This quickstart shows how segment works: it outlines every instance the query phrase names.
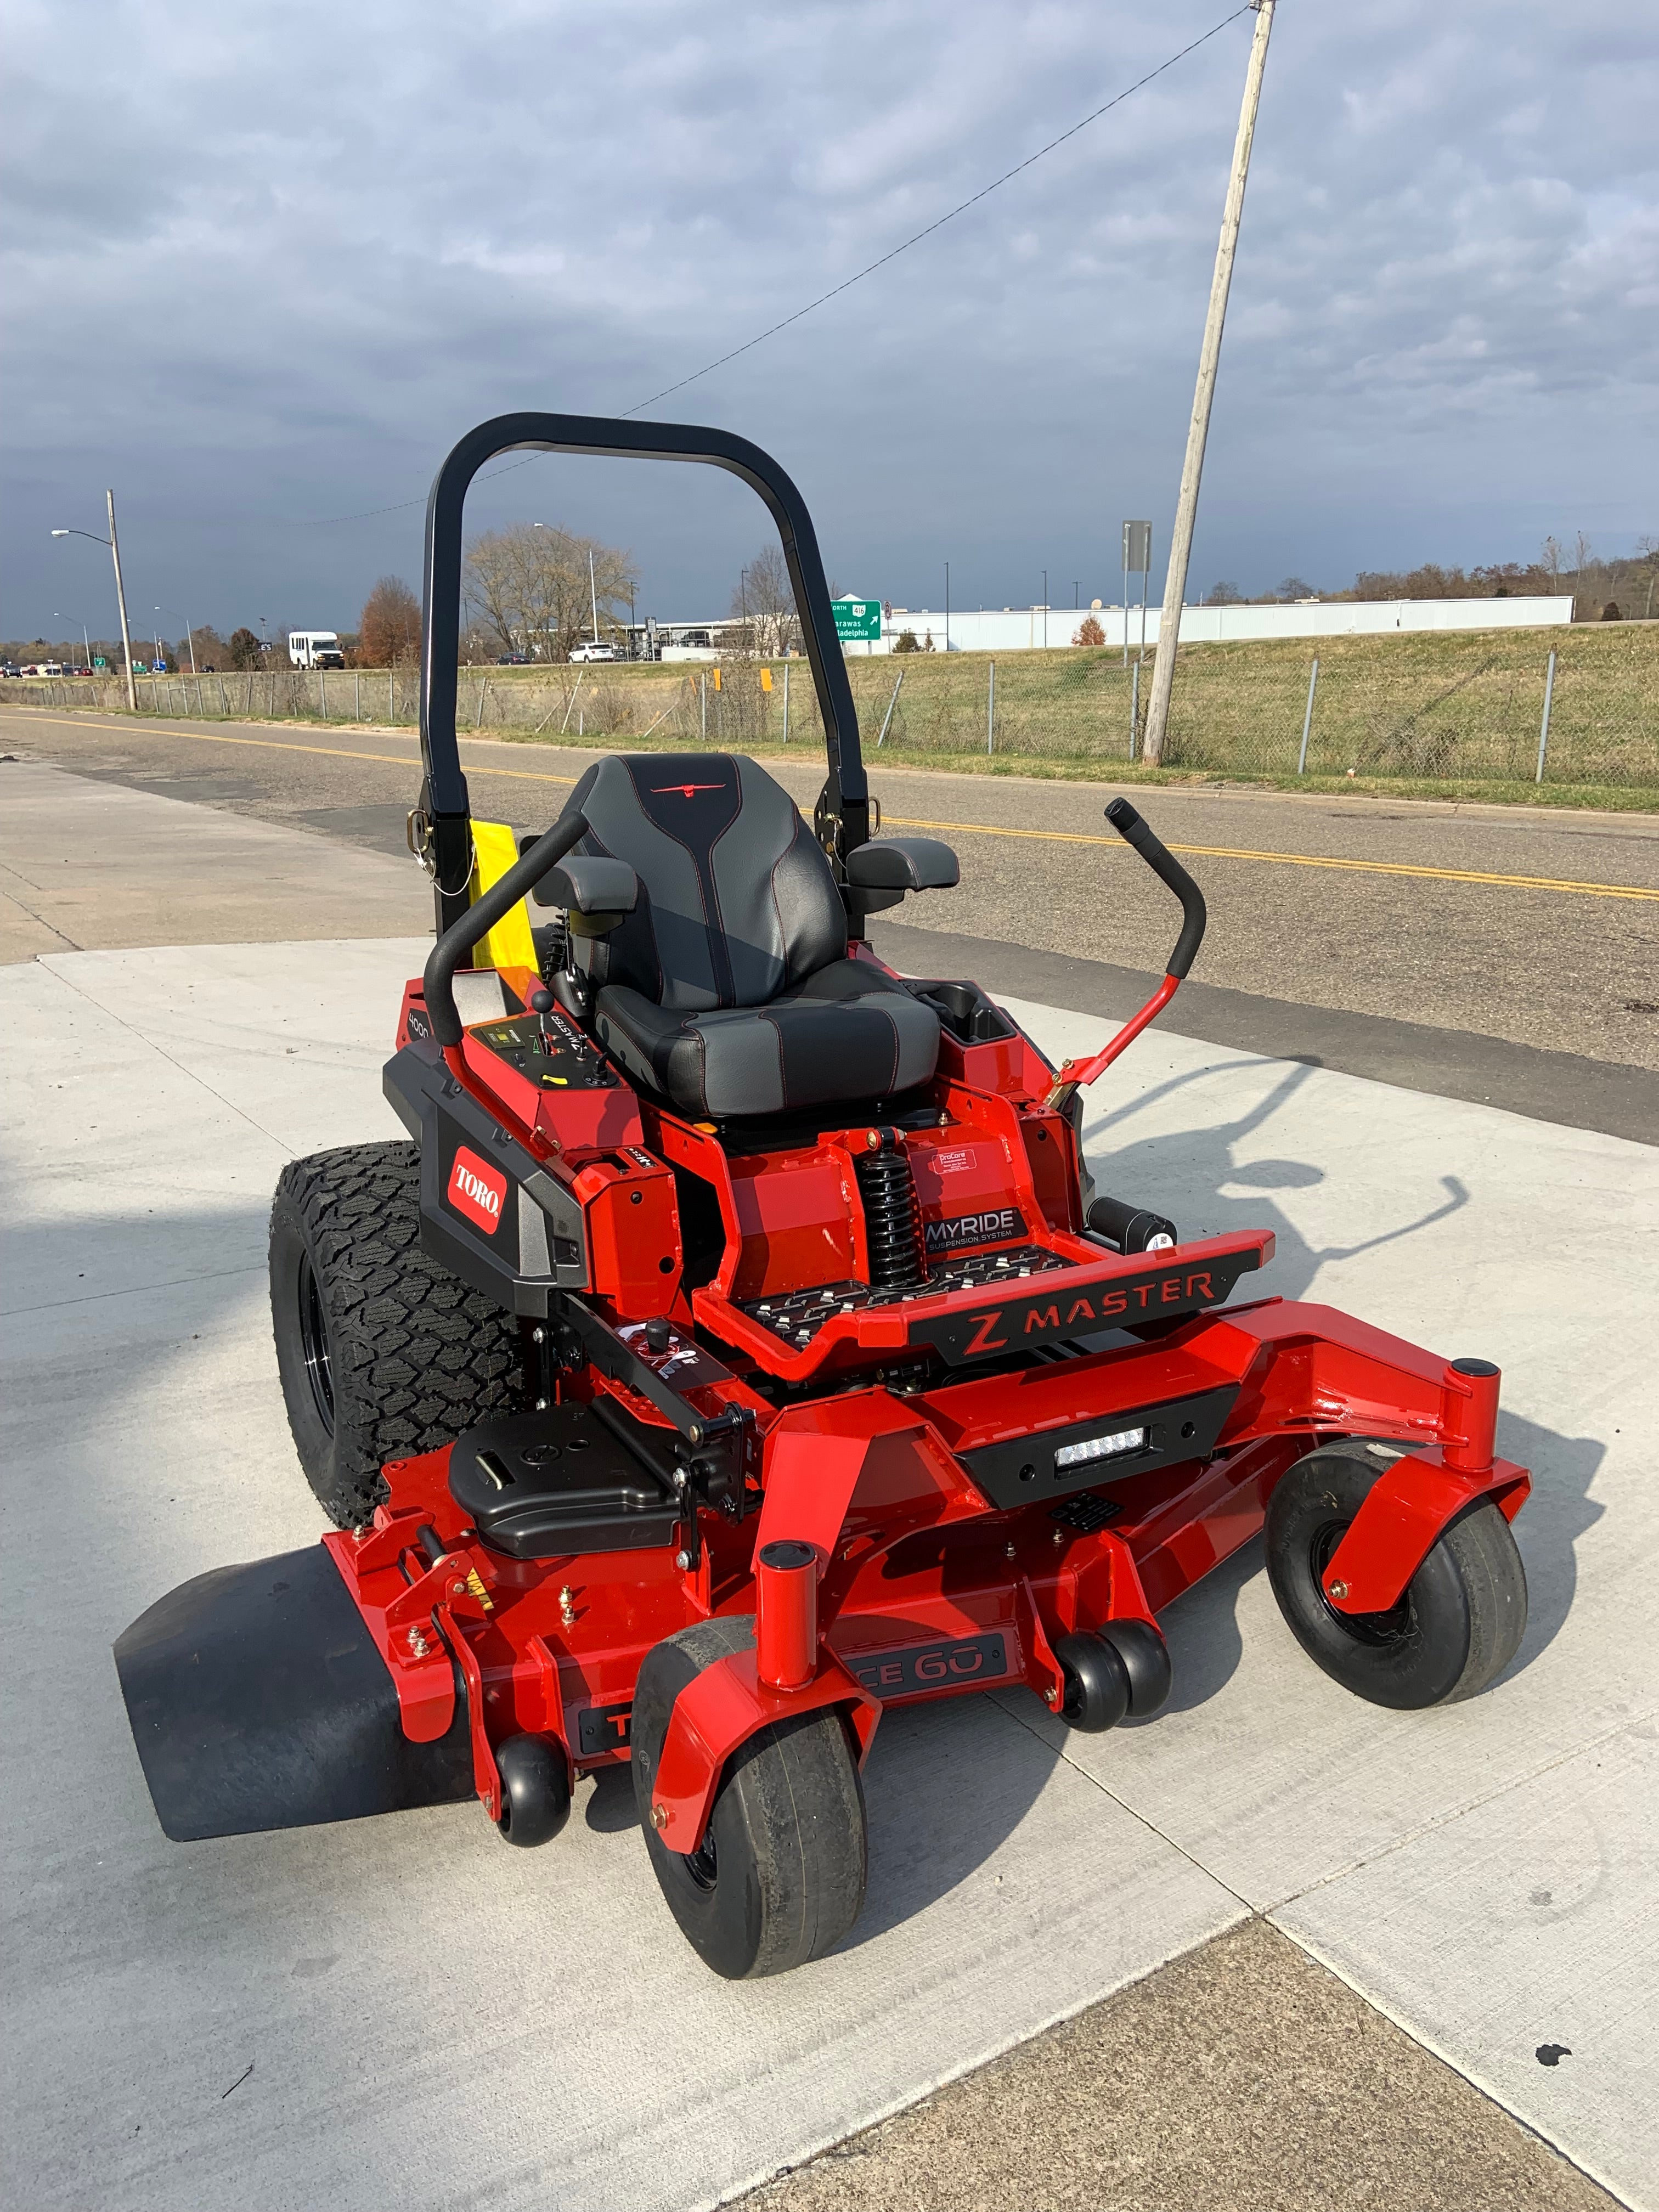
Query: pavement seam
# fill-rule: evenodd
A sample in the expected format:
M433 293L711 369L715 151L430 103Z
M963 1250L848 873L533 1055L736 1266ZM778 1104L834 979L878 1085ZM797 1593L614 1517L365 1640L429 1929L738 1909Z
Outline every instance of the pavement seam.
M1520 2128L1621 2204L1638 2212L1635 2200L1625 2195L1607 2175L1576 2156L1538 2124L1514 2107L1495 2083L1420 2027L1411 2022L1309 1939L1279 1924L1269 1913L1258 1917L1422 2049L1429 2052L1505 2113Z
M1638 1708L1610 1725L1597 1736L1571 1747L1444 1810L1370 1853L1362 1855L1261 1908L1260 1917L1270 1917L1365 1869L1380 1864L1401 1850L1520 1789L1589 1752L1592 1752L1659 1716L1659 1706Z
M1091 1784L1231 1897L1250 1919L1264 1918L1266 1910L1258 1908L1223 1877L1205 1864L1138 1808L1127 1802L1099 1778L1073 1760L1064 1746L1054 1746L1044 1734L998 1696L995 1700L1001 1711L1055 1753L1060 1761Z
M195 1070L189 1067L155 1041L82 989L71 977L64 975L52 963L62 955L36 955L40 963L106 1019L115 1021L140 1043L149 1048L185 1077L205 1091L267 1140L277 1147L284 1160L291 1157L291 1149L282 1137L258 1123L246 1110L216 1089Z
M160 1290L204 1282L234 1279L245 1275L262 1279L265 1270L257 1263L246 1267L225 1270L205 1270L160 1282L151 1281L68 1298L33 1303L29 1305L0 1309L0 1320L26 1317L34 1314L64 1310L109 1299L150 1295Z
M8 884L0 892L41 927L60 939L65 949L79 951L85 949L33 907ZM8 866L3 872L17 882L27 882ZM30 884L27 887L38 894L42 887ZM36 959L44 957L35 954Z

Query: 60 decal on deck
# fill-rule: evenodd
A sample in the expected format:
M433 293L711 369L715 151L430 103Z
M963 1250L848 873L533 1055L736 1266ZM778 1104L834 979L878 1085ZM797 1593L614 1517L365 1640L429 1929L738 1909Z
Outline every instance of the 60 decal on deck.
M952 1686L981 1686L1012 1672L1006 1637L997 1632L960 1638L941 1639L874 1652L845 1654L845 1664L863 1686L884 1703L908 1695L928 1695Z

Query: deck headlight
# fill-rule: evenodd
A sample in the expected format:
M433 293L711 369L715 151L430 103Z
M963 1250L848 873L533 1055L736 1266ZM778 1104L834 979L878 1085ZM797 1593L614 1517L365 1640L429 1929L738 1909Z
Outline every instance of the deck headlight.
M1146 1429L1143 1426L1138 1426L1060 1448L1054 1454L1055 1472L1100 1460L1118 1456L1143 1449L1146 1440Z

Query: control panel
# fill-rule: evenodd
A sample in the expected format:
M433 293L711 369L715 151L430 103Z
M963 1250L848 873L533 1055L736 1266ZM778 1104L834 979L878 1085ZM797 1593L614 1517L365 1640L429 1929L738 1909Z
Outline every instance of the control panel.
M537 992L531 1003L546 998L546 1006L532 1012L476 1026L470 1033L540 1090L550 1091L601 1090L617 1088L622 1080L586 1036L557 1006L549 993Z

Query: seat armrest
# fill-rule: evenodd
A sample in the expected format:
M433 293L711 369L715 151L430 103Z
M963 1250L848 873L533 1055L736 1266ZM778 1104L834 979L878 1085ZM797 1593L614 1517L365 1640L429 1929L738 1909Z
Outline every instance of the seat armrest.
M597 922L601 929L610 928L636 907L639 888L636 872L629 864L610 856L569 854L552 865L532 892L536 905L566 908L574 921ZM576 934L592 933L577 926Z
M921 838L872 842L857 847L847 856L846 871L848 885L858 890L909 891L955 887L960 881L959 862L952 849L939 841Z

